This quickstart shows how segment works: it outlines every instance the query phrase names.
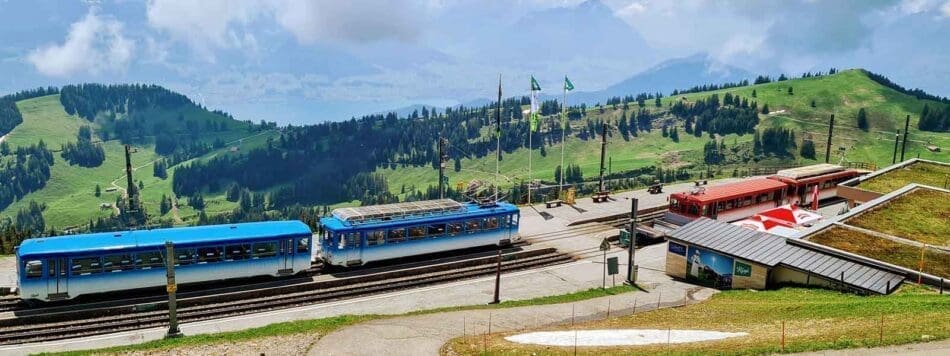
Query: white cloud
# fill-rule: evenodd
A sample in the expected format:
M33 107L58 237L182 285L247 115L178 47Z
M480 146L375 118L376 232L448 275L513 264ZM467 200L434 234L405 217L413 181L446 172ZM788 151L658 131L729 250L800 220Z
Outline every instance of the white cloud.
M940 7L940 11L941 15L945 18L950 18L950 1L947 1Z
M617 11L617 16L622 17L636 15L646 12L647 8L642 2L635 1Z
M214 61L214 50L221 48L241 48L245 45L246 33L239 34L235 33L234 25L245 25L251 22L267 10L265 4L256 0L203 0L199 1L183 0L150 0L147 4L146 16L149 26L167 33L176 40L186 43L207 60Z
M35 49L28 54L27 59L40 73L50 76L66 76L81 72L96 74L105 71L121 71L125 69L132 57L134 49L134 43L124 37L122 23L110 17L100 17L94 8L89 10L84 18L72 24L66 37L62 44L51 44Z
M284 0L273 4L276 20L282 27L293 34L300 43L329 42L370 42L385 39L394 39L406 42L413 40L419 35L421 25L419 21L424 18L427 6L441 6L437 4L428 4L421 2L356 0L340 1L325 0L321 1L297 0Z

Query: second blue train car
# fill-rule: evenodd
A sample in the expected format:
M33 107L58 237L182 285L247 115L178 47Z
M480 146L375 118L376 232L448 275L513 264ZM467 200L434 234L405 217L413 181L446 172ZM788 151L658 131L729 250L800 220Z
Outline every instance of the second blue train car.
M337 266L355 266L382 260L489 245L504 245L518 240L519 209L512 204L501 202L485 205L470 203L461 203L448 199L335 209L330 217L321 218L322 234L320 241L320 254L325 263Z

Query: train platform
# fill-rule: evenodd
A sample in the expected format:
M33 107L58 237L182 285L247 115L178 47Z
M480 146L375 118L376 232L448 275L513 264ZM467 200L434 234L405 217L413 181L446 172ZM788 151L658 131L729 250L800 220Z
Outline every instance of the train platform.
M638 211L659 208L667 205L669 194L675 192L685 192L696 185L692 182L667 185L663 185L663 192L658 194L651 194L645 189L613 193L606 202L594 203L591 197L578 198L574 205L563 204L559 207L547 208L544 202L528 206L521 207L521 221L519 231L522 235L531 235L562 230L568 227L593 222L612 220L630 213L632 197L638 199ZM738 181L745 178L725 178L708 181L707 186L711 186Z
M454 307L485 304L492 300L495 279L493 275L454 282L305 306L221 319L181 324L181 330L188 335L240 330L286 321L321 318L351 314L377 314L396 315L414 311L446 307ZM502 274L501 282L501 300L520 300L575 292L600 287L604 281L602 260L604 255L598 248L602 239L597 230L597 223L572 228L566 235L539 237L532 247L550 246L566 252L571 250L576 259L570 262L546 267ZM643 305L656 302L661 297L664 305L686 298L696 287L692 285L675 281L664 274L666 244L658 244L638 249L637 258L640 267L640 285L646 288L647 292L630 292L614 302L627 304L637 300ZM162 327L74 339L13 346L0 346L0 354L26 354L88 349L133 344L161 338L165 331ZM571 305L561 305L546 312L549 316L537 320L542 323L570 319ZM605 306L578 308L578 316L599 315ZM614 246L607 253L608 257L617 256L623 262L627 255L624 249ZM616 284L621 284L625 277L626 266L621 264L621 274L616 276ZM608 286L613 285L614 279L609 277L605 280ZM703 288L705 296L714 292ZM463 326L459 323L457 330L461 332ZM480 325L484 328L484 320L479 320ZM373 346L385 347L384 343ZM582 238L567 238L573 235Z
M16 257L12 255L7 256L0 256L0 289L7 290L12 290L16 288L17 284L17 278Z

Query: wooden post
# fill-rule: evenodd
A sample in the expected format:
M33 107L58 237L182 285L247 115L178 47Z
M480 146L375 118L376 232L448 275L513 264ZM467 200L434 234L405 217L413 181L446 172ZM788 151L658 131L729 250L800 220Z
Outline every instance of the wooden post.
M611 302L610 298L608 298L608 305L606 317L608 320L610 316Z
M572 312L571 323L571 327L573 328L575 324L575 308L576 304L572 304Z
M168 301L169 319L169 327L165 336L167 338L172 338L181 336L181 332L178 326L177 315L177 303L176 299L177 285L175 278L175 272L174 265L175 261L174 250L174 244L170 241L165 241L166 255L166 269ZM128 146L126 146L127 151L128 153Z
M493 301L489 304L496 304L500 303L500 286L501 264L501 250L499 249L497 253L496 274L494 294Z
M785 331L785 322L783 319L782 324L782 329L781 344L781 348L782 352L785 352L785 343L786 345L785 338L786 340Z
M927 245L923 243L921 250L920 258L919 263L919 268L918 280L917 282L919 286L922 282L922 271L924 267L924 258L925 250Z
M882 313L880 320L880 329L879 340L879 344L883 345L883 334L884 320L884 316Z

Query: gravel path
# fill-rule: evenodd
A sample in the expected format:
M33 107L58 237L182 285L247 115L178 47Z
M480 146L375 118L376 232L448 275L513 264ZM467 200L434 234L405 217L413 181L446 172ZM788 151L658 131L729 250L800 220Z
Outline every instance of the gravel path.
M868 348L821 351L793 354L801 356L847 356L870 355L903 355L914 356L937 355L950 355L950 340L944 340L933 342L871 348Z

